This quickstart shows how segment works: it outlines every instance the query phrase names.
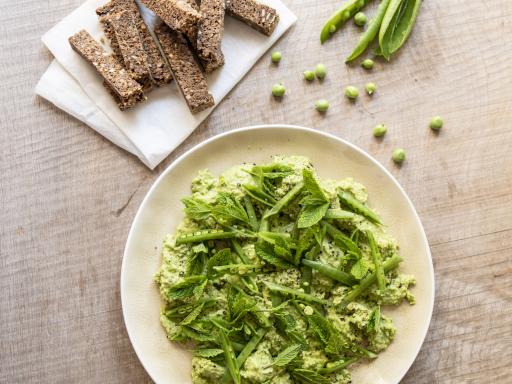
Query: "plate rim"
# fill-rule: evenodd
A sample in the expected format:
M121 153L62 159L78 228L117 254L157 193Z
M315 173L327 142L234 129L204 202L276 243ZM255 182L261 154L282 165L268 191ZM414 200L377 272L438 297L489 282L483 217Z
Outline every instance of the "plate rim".
M186 151L169 164L165 169L154 181L142 200L132 221L123 252L120 275L120 291L123 322L131 345L139 361L151 379L158 384L150 371L147 367L141 353L137 348L134 342L134 336L131 332L127 322L126 309L123 286L125 285L125 274L128 246L132 240L136 225L139 220L143 210L153 192L162 181L170 172L190 155L194 152L204 147L213 142L228 136L243 132L264 129L282 129L294 131L304 131L326 137L346 145L368 159L389 177L405 198L407 203L411 209L415 220L421 229L421 237L426 245L426 249L429 260L429 270L431 278L431 293L432 301L430 306L427 325L424 330L421 341L414 352L414 357L407 366L403 369L397 382L398 384L409 370L415 361L423 345L431 323L435 301L435 274L430 246L424 227L414 205L405 190L394 176L379 162L371 155L354 144L331 133L307 127L296 125L274 123L276 124L263 124L247 126L226 131L213 136L195 145Z

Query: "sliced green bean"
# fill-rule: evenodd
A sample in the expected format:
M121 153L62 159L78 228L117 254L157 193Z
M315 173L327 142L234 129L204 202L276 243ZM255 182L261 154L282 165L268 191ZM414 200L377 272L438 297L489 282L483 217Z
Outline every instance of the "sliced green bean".
M354 242L346 235L338 229L328 222L324 222L326 229L327 233L332 237L336 244L345 250L358 256L361 255L361 251L358 245Z
M227 336L223 330L219 328L219 335L221 346L224 352L227 367L232 379L236 384L240 384L241 382L240 372L237 363L233 348Z
M302 272L301 276L302 282L301 284L305 292L306 293L310 293L311 289L312 277L312 268L303 264L302 268ZM305 260L311 260L315 259L318 254L319 254L321 249L320 245L316 244L312 249L305 254Z
M365 204L364 204L354 197L351 193L344 191L340 191L338 194L339 200L340 198L341 203L345 205L352 210L366 217L367 219L376 224L381 224L380 217L379 219L378 215Z
M244 203L249 220L249 222L253 231L258 231L259 225L259 223L252 203L248 196L246 196L248 195L244 196Z
M385 277L383 268L381 255L372 232L368 230L366 234L370 247L372 258L375 266L375 270L377 281L378 287L382 294L385 289Z
M335 11L327 21L322 29L320 36L320 40L322 44L328 39L345 23L350 19L366 5L370 0L351 0L345 3L344 3L342 7Z
M252 262L251 261L245 253L242 247L239 242L235 239L232 239L231 242L233 248L235 252L243 263L245 264L249 264ZM248 289L249 289L253 292L257 293L259 292L257 284L253 277L249 276L244 276L242 280Z
M391 0L382 0L378 8L377 13L373 19L370 23L366 31L362 35L355 48L346 60L347 63L355 59L361 55L375 38L379 32L380 27L385 14Z
M335 372L345 368L352 364L358 360L358 357L353 357L351 358L337 361L333 363L329 363L326 365L331 365L323 368L318 369L317 373L324 374L331 374Z
M243 185L243 187L246 190L247 194L255 200L265 205L272 207L276 202L276 200L271 196L260 188L256 186L248 184Z
M268 218L279 213L283 208L287 205L300 193L304 186L303 182L300 182L294 187L273 206L263 217Z
M352 289L345 297L340 305L344 307L353 301L357 299L360 295L364 293L375 283L377 279L377 275L375 271L360 281L360 283L352 288ZM398 267L399 263L403 260L399 256L395 255L384 262L382 266L383 266L384 274Z
M421 4L421 0L391 0L382 22L382 23L379 33L379 46L381 50L381 54L388 60L393 53L400 49L410 35L416 20Z
M176 244L178 245L190 243L194 243L206 241L210 240L229 239L236 238L253 237L240 231L228 231L213 229L210 230L204 230L195 232L180 236L176 240Z
M247 359L256 348L262 339L265 335L267 331L262 328L256 332L245 346L238 351L240 351L236 359L236 364L240 370ZM221 384L228 384L231 380L230 373L227 369L221 379Z
M265 285L272 291L294 296L308 302L315 302L324 305L329 305L329 302L326 300L318 298L310 294L305 293L288 287L273 283L269 282L264 282Z
M343 271L337 269L327 264L311 260L303 259L302 264L311 268L322 274L347 286L351 286L356 285L358 281L354 277L347 273Z
M352 212L340 209L328 209L324 217L324 219L331 219L343 221L344 220L351 220L356 218L361 217L353 212Z

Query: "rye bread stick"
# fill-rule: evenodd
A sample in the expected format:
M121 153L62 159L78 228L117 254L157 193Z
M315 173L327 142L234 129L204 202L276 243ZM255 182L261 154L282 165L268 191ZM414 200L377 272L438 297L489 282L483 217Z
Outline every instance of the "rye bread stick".
M161 54L159 49L141 15L138 7L134 0L112 0L95 10L104 26L105 34L110 41L112 50L116 52L115 46L119 46L115 38L115 34L112 29L108 30L110 25L107 15L115 11L122 10L126 10L132 12L133 18L136 25L146 53L148 57L146 59L148 63L152 79L157 86L162 86L172 81L172 75ZM119 55L122 61L122 56L118 47Z
M134 20L133 12L127 10L117 9L107 15L116 37L117 43L121 52L126 69L131 77L139 83L146 90L152 88L152 80L149 65L149 59L144 47L137 27Z
M190 35L201 19L201 14L186 0L141 0L141 2L158 16L173 30L183 33L188 36Z
M112 92L116 94L119 107L122 111L131 107L140 101L145 100L141 85L131 78L125 69L113 56L108 54L100 44L85 30L81 31L70 37L69 40L71 47L87 61L94 66L96 70L102 77Z
M225 9L224 0L201 0L200 11L203 17L198 25L197 40L197 53L206 72L211 72L224 64L224 57L221 48L224 26L224 19Z
M225 0L226 12L230 15L244 22L265 35L270 36L273 32L279 22L279 16L276 10L269 6L262 4L255 0Z
M175 80L181 91L191 112L196 113L200 112L214 105L214 100L208 89L207 81L188 44L183 35L169 28L166 24L162 23L155 29L155 33L159 40L162 48L166 56Z

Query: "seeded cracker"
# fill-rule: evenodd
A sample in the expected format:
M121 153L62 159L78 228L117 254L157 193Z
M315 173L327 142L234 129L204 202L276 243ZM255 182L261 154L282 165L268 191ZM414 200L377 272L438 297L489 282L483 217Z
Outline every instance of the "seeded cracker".
M132 107L140 101L145 100L141 85L131 78L128 73L116 59L114 56L108 54L100 44L85 30L81 31L69 38L70 45L78 53L96 69L110 89L117 97L118 104L120 109L124 110Z
M172 75L162 56L158 47L150 33L146 25L134 0L112 0L95 11L100 17L100 21L104 26L105 34L109 39L112 50L116 53L116 48L122 64L123 60L115 34L110 25L109 21L108 14L124 10L131 12L146 54L146 59L153 80L157 86L161 86L167 84L172 81Z
M192 113L198 113L214 105L213 96L209 93L206 79L194 57L186 40L183 35L171 29L165 24L162 23L154 30L159 40L170 66L174 77Z
M224 64L224 56L221 50L221 45L224 27L224 19L225 9L224 0L201 0L200 11L204 18L199 22L197 38L197 53L206 72L211 72Z
M226 12L230 15L242 21L255 29L268 36L272 34L276 27L279 21L279 16L274 8L268 6L260 3L254 0L225 0Z

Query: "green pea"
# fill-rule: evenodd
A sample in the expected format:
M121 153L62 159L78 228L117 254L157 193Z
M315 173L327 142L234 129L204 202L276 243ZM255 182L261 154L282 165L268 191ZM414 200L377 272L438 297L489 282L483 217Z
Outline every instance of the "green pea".
M282 83L278 83L280 84L274 84L272 88L272 95L275 97L282 97L286 93L286 89Z
M330 25L329 28L329 32L330 34L334 34L336 31L336 26L334 25Z
M315 67L315 74L318 79L324 79L327 73L327 69L325 65L320 63Z
M436 116L432 118L430 122L430 127L431 129L436 131L440 130L443 126L443 121L441 117L440 116Z
M281 61L282 57L282 56L281 52L277 51L274 51L271 55L271 59L273 63L279 63Z
M308 70L304 72L304 79L308 81L313 81L315 77L315 73L312 71Z
M377 87L375 83L370 82L365 84L365 89L368 94L369 95L371 96L377 89Z
M329 100L323 99L318 99L315 104L315 108L320 112L326 112L328 109L330 105L328 101Z
M395 163L400 164L405 160L406 156L405 150L401 148L397 148L399 149L395 149L392 154L392 159Z
M361 66L365 69L369 70L373 69L374 65L374 61L370 59L365 59L361 64Z
M347 86L345 89L345 96L350 99L353 100L357 99L358 95L359 97L359 92L357 88L353 86Z
M373 130L373 136L376 137L380 137L384 136L387 132L387 127L383 124L378 124Z
M367 23L367 19L366 15L362 12L359 12L355 14L354 19L354 23L358 26L363 26Z

